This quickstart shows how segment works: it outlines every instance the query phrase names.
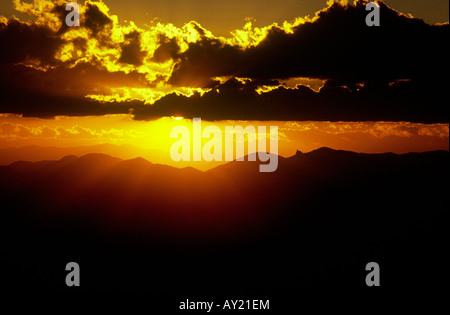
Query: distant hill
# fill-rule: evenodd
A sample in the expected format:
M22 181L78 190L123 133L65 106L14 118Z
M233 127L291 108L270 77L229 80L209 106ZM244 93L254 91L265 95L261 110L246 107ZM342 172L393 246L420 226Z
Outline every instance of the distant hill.
M124 159L131 159L141 157L146 159L156 164L165 164L180 168L192 166L202 170L208 170L226 162L182 162L173 162L170 158L169 153L152 149L141 149L132 145L123 145L101 144L99 145L68 147L45 147L33 145L16 148L12 147L0 149L0 165L8 165L14 162L19 161L37 162L44 160L58 160L68 155L81 156L93 153L99 153L118 157Z
M100 145L89 146L67 147L63 148L59 147L44 147L33 145L15 148L11 147L10 148L0 149L0 165L8 165L17 161L24 161L35 162L45 160L58 160L66 156L71 155L80 156L92 153L100 153L112 155L116 155L119 153L122 155L128 155L128 158L134 158L139 149L130 145L122 146L107 144L102 144Z
M417 283L435 285L443 259L448 199L448 151L403 154L364 154L323 148L308 153L300 153L288 158L279 158L278 170L273 173L258 173L259 162L231 162L205 172L190 168L181 169L152 163L142 158L125 160L102 154L88 154L80 157L68 156L55 161L15 162L8 166L0 166L0 197L2 201L2 249L7 255L1 270L9 270L12 277L2 280L11 285L39 277L40 273L47 274L43 286L53 286L59 278L55 264L78 259L88 267L91 279L85 286L91 289L122 287L140 290L148 282L163 290L169 290L174 282L183 290L189 285L200 292L206 288L228 291L237 285L246 292L262 290L276 294L279 285L286 286L286 279L291 279L286 289L315 286L364 286L365 264L375 260L387 269L383 277L385 286L401 287ZM40 257L37 273L29 271L21 275L27 267L28 257ZM111 280L110 274L116 274L118 278Z

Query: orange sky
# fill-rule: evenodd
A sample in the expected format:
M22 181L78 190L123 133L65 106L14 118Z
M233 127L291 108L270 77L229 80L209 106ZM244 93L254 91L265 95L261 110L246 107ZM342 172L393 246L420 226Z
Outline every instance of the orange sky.
M211 168L219 163L195 163L173 164L170 158L170 147L177 139L170 139L170 132L173 127L183 125L192 128L192 121L187 119L177 120L170 118L163 118L153 121L134 121L129 115L111 115L100 117L59 117L55 119L24 118L16 115L0 115L0 148L17 147L32 145L59 147L68 147L87 146L108 143L118 145L131 145L135 147L132 151L127 146L123 148L124 152L117 151L116 156L126 158L137 156L143 156L153 162L182 166L191 165L203 169ZM279 154L286 157L294 154L298 150L306 152L325 146L340 149L360 152L373 153L393 152L395 153L420 152L432 150L449 150L449 124L425 124L402 122L312 122L228 121L212 122L202 121L202 128L211 125L219 126L223 132L225 126L279 126Z

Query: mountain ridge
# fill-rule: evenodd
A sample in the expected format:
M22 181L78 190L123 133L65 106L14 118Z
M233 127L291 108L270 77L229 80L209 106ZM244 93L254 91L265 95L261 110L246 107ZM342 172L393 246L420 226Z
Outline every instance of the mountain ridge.
M307 156L314 157L326 156L330 157L330 153L335 156L340 155L367 156L404 156L411 155L448 153L450 151L440 150L436 150L421 152L414 152L402 153L400 154L391 152L379 153L368 153L334 149L327 147L320 147L320 148L307 152L302 152L298 150L293 156L285 157L278 155L278 160L286 160L293 159L297 157L303 157ZM83 160L100 158L107 159L116 159L122 162L129 161L130 163L133 161L140 163L146 162L152 165L164 165L176 168L172 165L161 163L154 163L150 160L140 156L128 159L121 158L113 155L102 153L89 153L77 156L72 154L66 155L59 159L45 159L37 161L19 160L10 163L6 165L0 165L0 167L38 163L42 163L53 162L76 158ZM256 163L260 163L258 156L258 152L244 156L244 161L234 160L205 171L200 170L198 171L207 172L216 169L216 168L225 166L231 163L235 164ZM256 161L248 161L249 156L252 156L256 154ZM189 168L197 168L190 166L180 167L180 169ZM35 148L43 148L45 147L33 146L28 146ZM2 149L5 150L14 149L12 148Z

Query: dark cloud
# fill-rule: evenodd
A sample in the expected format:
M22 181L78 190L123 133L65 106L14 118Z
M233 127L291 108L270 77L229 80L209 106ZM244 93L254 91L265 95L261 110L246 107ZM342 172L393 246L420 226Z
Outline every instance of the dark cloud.
M55 5L51 11L53 14L57 16L60 22L60 27L58 31L58 34L62 34L69 30L69 27L65 22L66 17L68 13L68 11L66 11L66 5L64 4L55 4Z
M207 85L211 77L222 76L235 76L255 78L268 78L277 79L295 77L308 77L356 81L375 80L379 79L388 80L415 78L426 76L443 78L446 74L442 71L442 66L448 66L446 55L446 44L449 33L449 24L431 26L418 19L411 18L399 13L380 2L381 14L381 27L368 27L365 23L367 13L364 0L354 6L335 3L327 9L320 12L317 20L300 25L295 28L293 34L287 33L279 27L273 26L264 40L255 47L244 49L226 44L214 39L204 37L201 41L190 44L188 50L179 56L175 70L170 80L171 84L198 86Z
M103 103L77 95L57 95L31 90L26 91L20 90L10 90L11 93L5 94L3 86L0 90L4 97L0 108L1 112L12 113L19 113L26 117L52 118L58 115L69 116L96 116L110 114L124 114L129 113L130 109L141 106L143 102L137 101L119 102L107 102Z
M119 58L119 62L131 64L138 66L143 64L143 60L147 53L141 49L140 33L136 31L125 35L125 43L122 47L121 57Z
M2 98L0 105L0 112L21 114L25 116L42 117L53 117L59 115L77 116L127 113L133 108L142 106L143 102L138 101L118 102L101 102L84 97L87 95L100 93L110 94L109 88L128 86L143 88L152 88L153 86L145 82L143 75L133 71L128 74L121 72L110 72L95 65L80 63L72 68L61 66L45 71L22 65L11 65L0 67L0 94Z
M276 26L272 27L265 39L256 46L245 49L227 44L217 39L206 37L190 45L187 51L177 56L177 62L169 82L175 85L202 87L212 86L214 76L234 76L251 78L255 83L245 85L233 79L202 96L197 94L190 98L174 95L165 96L153 106L134 111L136 119L151 119L162 116L181 115L188 118L197 117L210 120L227 119L298 120L381 120L431 122L448 122L448 110L441 100L445 99L448 63L446 55L446 44L449 33L449 25L429 25L418 19L411 18L399 13L380 2L381 27L368 27L365 23L366 16L365 1L360 1L353 6L336 3L319 13L317 20L297 26L291 34ZM318 94L303 85L293 89L282 87L267 93L258 94L254 87L263 84L255 80L292 78L293 77L309 77L329 80Z
M179 60L169 80L170 84L181 86L204 87L210 85L213 77L238 75L237 76L245 75L247 67L245 60L246 53L241 49L224 43L218 39L203 37L200 41L190 44L188 50L179 56Z
M140 101L112 102L101 102L78 95L70 95L52 94L45 92L41 92L34 90L25 90L17 89L5 91L4 87L0 87L0 92L4 95L0 107L0 111L4 113L19 113L26 117L51 118L57 116L97 116L111 114L125 114L129 113L131 108L138 108L144 104Z
M168 61L168 60L177 58L180 48L176 40L176 37L171 39L164 35L160 35L159 38L159 45L157 49L155 51L152 58L151 57L151 61L158 63L162 63Z
M76 66L70 67L70 65L63 64L57 67L50 68L45 71L19 64L17 65L5 65L0 68L0 82L3 87L28 89L29 90L45 91L49 93L58 94L79 94L83 96L101 91L102 87L116 88L123 87L150 88L154 86L146 82L143 74L133 71L127 74L123 72L111 72L100 65L80 62Z
M175 116L180 115L186 118L193 118L198 117L207 120L288 120L339 121L406 121L427 123L448 122L448 109L446 104L442 104L442 100L446 95L445 85L433 83L426 81L401 81L389 82L373 81L362 84L352 84L342 85L337 81L329 81L318 93L305 86L300 85L292 89L281 86L269 92L259 94L256 90L260 82L256 84L251 82L245 83L233 79L213 89L202 96L198 93L191 97L173 94L167 96L159 100L152 106L142 106L133 110L136 120L149 120L158 118L162 116Z
M106 15L102 12L100 10L95 4L87 3L86 2L87 8L87 9L84 15L84 26L88 28L92 31L94 35L100 32L108 25L112 25L112 20Z
M47 27L33 24L29 25L13 18L8 21L8 25L0 22L0 41L2 49L0 51L0 64L20 62L26 60L32 60L39 63L46 64L54 64L55 62L54 55L57 50L64 42L61 38L57 37L51 29Z

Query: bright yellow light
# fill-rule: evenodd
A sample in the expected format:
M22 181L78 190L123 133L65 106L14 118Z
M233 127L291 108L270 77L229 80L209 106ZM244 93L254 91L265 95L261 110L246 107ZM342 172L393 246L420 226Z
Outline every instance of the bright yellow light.
M172 119L177 120L182 120L185 119L181 116L171 116Z

